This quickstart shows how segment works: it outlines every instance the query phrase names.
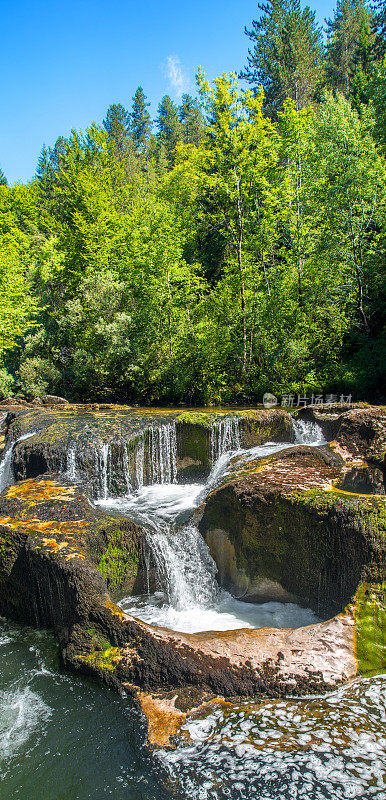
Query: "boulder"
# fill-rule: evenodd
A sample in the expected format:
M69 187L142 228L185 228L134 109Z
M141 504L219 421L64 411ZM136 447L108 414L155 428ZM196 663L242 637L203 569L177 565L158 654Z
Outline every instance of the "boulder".
M236 596L253 602L292 601L312 608L320 617L338 613L350 602L362 580L367 579L381 582L384 578L384 568L386 524L386 498L381 495L358 495L339 490L336 486L344 463L328 448L317 449L304 446L295 447L271 457L239 466L236 460L232 473L222 487L212 492L205 505L198 511L199 529L206 540L219 571L218 576L221 585Z

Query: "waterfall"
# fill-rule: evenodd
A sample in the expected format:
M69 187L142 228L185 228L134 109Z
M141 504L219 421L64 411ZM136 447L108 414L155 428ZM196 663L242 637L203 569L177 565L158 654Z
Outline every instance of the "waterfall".
M25 434L18 439L9 447L0 463L0 493L9 485L13 482L13 476L12 465L14 448L15 448L17 444L35 435L37 431L33 431L33 432Z
M109 475L108 468L111 464L110 451L110 445L106 443L101 443L98 448L97 455L98 471L100 483L100 497L105 500L108 498L109 490L109 477L111 478L111 474Z
M177 451L176 424L173 422L162 425L158 427L152 426L149 433L149 456L151 468L151 473L152 483L165 484L176 483L177 479Z
M145 455L144 437L142 436L135 446L134 453L134 462L135 478L136 488L140 490L143 486L144 482L144 453Z
M212 465L224 454L231 451L240 449L240 435L239 418L234 416L230 417L226 417L212 427L210 439L211 457Z
M176 426L174 422L161 425L160 427L152 426L141 433L135 444L127 442L112 446L106 443L100 442L95 445L95 462L97 470L96 494L99 499L107 500L111 495L121 494L125 492L129 495L136 491L142 491L144 484L177 484L177 447ZM68 451L67 458L67 474L70 479L76 479L76 452L73 448Z
M181 610L188 609L192 607L210 607L215 601L219 592L219 587L215 579L216 565L211 557L207 546L196 526L190 523L180 530L176 531L166 524L157 526L157 530L153 533L148 535L147 541L155 563L160 583L168 598L168 602L174 609Z
M318 423L311 421L306 421L301 419L291 420L295 434L295 444L307 444L318 445L326 443L321 427Z
M66 461L66 475L69 480L76 480L77 475L76 468L76 451L75 447L71 447L67 452Z

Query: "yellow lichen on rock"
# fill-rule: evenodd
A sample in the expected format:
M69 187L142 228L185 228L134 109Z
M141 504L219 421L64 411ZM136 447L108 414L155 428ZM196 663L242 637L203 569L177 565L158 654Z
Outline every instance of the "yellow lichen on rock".
M69 501L74 499L75 488L60 484L48 479L28 479L9 487L4 496L9 499L15 499L35 505L51 500Z
M171 737L177 735L186 719L187 714L174 707L177 695L171 699L158 697L144 692L138 692L137 697L147 721L148 729L148 740L150 745L162 747L170 745L170 741Z

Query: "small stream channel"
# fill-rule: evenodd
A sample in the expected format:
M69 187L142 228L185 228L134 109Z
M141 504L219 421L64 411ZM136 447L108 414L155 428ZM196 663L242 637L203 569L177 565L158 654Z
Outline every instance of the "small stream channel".
M157 436L152 434L150 442L151 484L145 486L141 480L137 489L131 488L143 470L143 448L138 448L138 455L133 464L133 475L126 475L127 493L123 496L108 497L108 477L101 481L101 497L94 502L105 509L127 515L147 528L147 545L157 573L157 591L143 596L122 598L120 604L124 611L149 623L184 632L266 627L298 627L319 621L312 610L290 603L271 602L257 605L236 600L227 592L220 589L216 580L216 566L202 537L191 518L194 510L226 476L234 459L242 465L252 459L260 459L289 447L292 443L269 443L248 449L241 448L238 418L229 417L222 421L211 433L210 445L212 468L206 482L190 484L177 484L177 445L175 424L161 425ZM316 424L299 421L294 424L296 442L317 446L325 442L321 430ZM107 456L103 461L106 477L109 463Z
M385 765L386 760L385 725L386 678L379 676L357 680L327 696L242 702L239 706L222 703L213 706L183 726L189 737L174 750L147 750L143 723L127 698L117 696L98 684L60 671L56 644L51 634L0 622L0 800L101 800L111 797L115 800L278 800L347 800L351 798L386 800ZM214 561L191 518L195 509L226 474L235 455L242 460L262 457L292 445L272 443L242 451L236 425L225 423L211 439L212 471L203 483L177 484L173 425L154 435L151 448L151 481L144 484L144 451L139 441L134 466L127 465L125 480L127 491L121 496L110 495L109 448L100 446L98 505L127 514L147 527L149 554L157 566L158 586L154 594L120 599L123 609L143 620L183 631L267 626L291 627L315 622L313 611L290 604L268 603L259 606L235 600L216 585ZM318 446L324 441L318 428L302 423L296 427L296 441ZM76 454L70 452L66 469L68 478L76 481ZM11 452L2 474L12 481Z

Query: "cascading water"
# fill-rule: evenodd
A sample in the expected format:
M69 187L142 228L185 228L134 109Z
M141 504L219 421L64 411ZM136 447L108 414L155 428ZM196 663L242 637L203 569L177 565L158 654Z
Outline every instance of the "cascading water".
M99 448L97 454L98 471L100 478L100 485L99 489L100 493L100 497L105 500L107 499L109 492L109 476L108 469L110 461L110 447L107 443L102 443Z
M177 479L177 449L176 426L174 422L157 427L153 425L150 429L149 444L149 453L151 468L152 483L164 484L165 483L176 483Z
M209 703L187 720L173 749L144 750L137 717L128 701L57 669L57 646L51 634L0 622L0 743L1 799L23 796L33 800L59 795L64 800L74 800L74 785L80 798L114 796L114 800L145 797L149 800L169 800L188 797L192 800L274 800L347 800L351 798L386 800L384 739L386 684L384 676L361 678L322 697L261 698L233 704ZM145 458L145 440L142 436L123 460L122 491L127 491L126 497L110 498L115 482L112 447L106 459L106 479L109 484L106 505L111 504L146 524L152 549L145 556L158 564L160 591L142 598L128 598L121 603L124 609L147 622L190 631L262 626L290 627L315 621L310 611L288 604L272 603L257 607L236 601L216 588L213 563L207 560L205 544L191 522L174 531L173 523L182 509L192 509L211 489L214 483L182 485L162 483L146 485L153 478ZM270 443L236 453L241 460L264 456L293 445L289 443ZM82 471L81 453L74 448L67 453L67 474L75 481ZM306 423L298 443L322 444L319 432ZM212 472L219 480L233 454L230 450L216 460ZM13 444L5 453L9 469L11 463ZM4 458L0 465L0 476L4 471ZM98 482L105 487L104 475Z
M306 421L301 419L291 420L295 434L295 444L307 444L318 445L325 444L326 440L324 437L321 426L317 423L312 421Z
M144 459L145 449L144 438L142 437L136 444L134 452L134 462L135 468L134 472L135 482L137 489L142 489L144 482Z
M223 455L231 451L238 450L240 447L240 435L239 418L233 416L231 417L226 417L212 427L211 431L210 442L212 465Z
M177 610L188 610L198 606L203 607L210 607L215 601L219 593L219 588L215 578L216 566L203 539L195 525L190 523L178 531L174 531L166 524L159 526L158 530L150 536L150 544L153 557L156 564L162 587L170 604Z
M111 443L98 442L95 446L95 462L97 470L97 478L95 482L94 491L97 498L105 501L112 496L117 495L117 485L126 491L129 496L134 491L141 491L144 485L167 484L173 484L177 482L177 447L176 426L174 422L148 428L137 439L134 444L124 442L116 447L119 457L113 458ZM67 474L74 479L77 471L76 452L75 448L70 448L67 455Z
M14 450L17 444L35 435L37 431L33 431L22 436L11 445L7 450L0 464L0 493L9 485L13 482L12 462Z
M75 447L70 447L67 453L66 460L66 475L69 480L75 481L77 477L76 453Z
M238 418L227 417L214 427L210 440L213 466L206 484L179 485L174 483L176 472L173 460L175 451L165 443L166 431L150 436L150 454L155 463L151 473L154 483L122 498L109 499L107 506L129 515L148 529L147 542L157 577L159 591L147 598L128 597L121 601L122 608L127 612L148 622L184 631L270 626L288 627L315 622L317 618L310 609L301 609L294 604L268 603L257 606L236 600L220 589L215 578L217 570L207 546L195 525L190 521L184 525L178 524L181 513L188 514L201 502L225 472L235 454L239 460L266 456L268 449L273 452L290 447L290 443L273 443L241 451ZM313 428L308 438L315 444L314 437L320 433ZM302 429L304 436L307 424Z

